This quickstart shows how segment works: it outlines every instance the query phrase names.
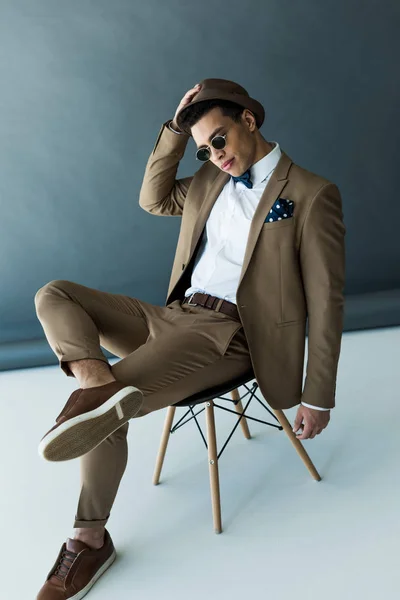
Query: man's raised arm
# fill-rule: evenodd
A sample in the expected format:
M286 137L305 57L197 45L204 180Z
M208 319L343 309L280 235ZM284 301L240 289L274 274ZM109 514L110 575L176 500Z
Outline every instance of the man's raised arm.
M181 216L185 200L189 187L193 178L189 177L177 180L176 175L180 161L184 154L190 136L179 130L176 121L176 116L193 98L200 88L196 86L187 92L181 101L176 111L173 121L164 124L159 134L154 148L148 160L139 198L139 205L146 211L156 215L169 216Z

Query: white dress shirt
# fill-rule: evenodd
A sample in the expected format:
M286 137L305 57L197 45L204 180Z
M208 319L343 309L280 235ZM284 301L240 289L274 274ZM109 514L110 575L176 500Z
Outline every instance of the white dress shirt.
M251 222L265 188L281 156L279 144L272 142L275 146L271 152L251 167L251 180L254 188L249 189L241 182L235 183L231 177L217 199L210 213L196 257L190 287L185 294L187 296L196 292L206 293L236 303L236 295L243 263Z
M232 178L227 182L217 199L212 209L206 224L196 257L191 280L191 287L186 290L185 297L197 292L209 294L236 304L236 294L240 278L251 222L259 202L267 184L281 156L281 150L278 142L272 142L273 150L251 167L251 179L253 186L250 190L241 182L235 183ZM306 404L302 402L304 406L319 410L330 410Z

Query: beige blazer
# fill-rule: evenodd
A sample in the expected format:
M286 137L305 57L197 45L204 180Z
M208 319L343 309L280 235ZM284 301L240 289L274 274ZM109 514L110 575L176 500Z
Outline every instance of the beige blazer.
M284 152L264 191L252 221L237 293L237 305L248 343L255 375L263 396L273 408L282 409L291 407L302 401L319 407L332 408L335 402L336 379L343 324L345 264L344 228L340 193L337 187L325 179L300 168ZM167 304L182 296L189 286L195 253L211 209L229 177L210 162L204 164L193 177L176 179L177 170L189 139L188 135L176 135L163 125L146 168L139 201L141 207L152 214L182 217L181 226L168 292ZM271 223L265 220L273 204L280 197L294 201L294 217ZM308 357L304 390L303 379L307 318L308 322Z

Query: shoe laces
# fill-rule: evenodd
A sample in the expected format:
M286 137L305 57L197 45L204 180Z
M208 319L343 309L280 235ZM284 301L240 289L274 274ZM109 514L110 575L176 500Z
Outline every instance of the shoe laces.
M61 555L60 559L57 565L53 574L56 577L60 580L63 581L70 570L74 561L77 556L77 554L67 550L64 550Z

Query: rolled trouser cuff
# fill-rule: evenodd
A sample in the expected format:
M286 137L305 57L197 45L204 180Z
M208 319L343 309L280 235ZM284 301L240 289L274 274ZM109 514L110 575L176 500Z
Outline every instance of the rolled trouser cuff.
M109 517L105 519L91 520L80 520L76 516L73 527L76 528L93 528L101 526L105 526L107 524Z

